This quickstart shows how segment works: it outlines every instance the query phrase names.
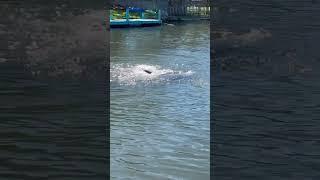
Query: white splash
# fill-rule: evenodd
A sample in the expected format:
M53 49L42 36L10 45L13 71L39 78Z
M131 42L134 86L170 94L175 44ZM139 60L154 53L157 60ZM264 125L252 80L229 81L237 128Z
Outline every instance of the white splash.
M116 64L118 65L113 65L110 70L111 76L111 82L118 82L119 84L130 85L134 85L138 83L139 82L146 84L150 83L165 82L172 81L178 79L182 79L192 75L194 73L191 71L181 71L163 68L159 66L142 64L136 65L132 65ZM150 74L144 71L146 70L151 72L151 74Z

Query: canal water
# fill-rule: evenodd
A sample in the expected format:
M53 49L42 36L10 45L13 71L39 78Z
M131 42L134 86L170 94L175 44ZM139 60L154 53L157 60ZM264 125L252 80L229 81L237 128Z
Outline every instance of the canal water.
M86 9L79 8L81 2L61 1L39 2L21 1L0 1L0 10L0 117L1 121L0 130L1 135L0 144L0 179L12 180L23 179L72 179L107 179L109 166L107 160L109 156L106 129L107 119L107 80L105 67L106 61L106 33L103 24L105 10L100 2L100 10L94 10L92 5L87 4Z
M213 91L213 115L214 129L213 133L214 177L219 180L224 179L254 179L279 180L290 179L316 179L320 177L319 145L320 133L319 119L320 115L320 76L319 72L320 64L320 57L318 48L320 37L320 1L295 1L289 0L281 1L260 1L246 0L241 3L232 0L227 1L215 1L214 24L212 35L215 52L213 56L217 66L212 71L214 79L211 84Z
M110 80L111 86L110 94L111 98L110 104L111 136L111 179L209 179L210 134L209 113L210 47L209 22L199 22L197 23L183 23L158 27L119 29L111 29L111 76ZM149 70L151 74L144 72Z

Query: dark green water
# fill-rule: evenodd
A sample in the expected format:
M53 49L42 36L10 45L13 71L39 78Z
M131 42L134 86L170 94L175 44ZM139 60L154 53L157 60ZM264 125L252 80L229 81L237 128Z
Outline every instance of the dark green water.
M215 1L216 10L212 30L231 33L223 38L217 33L212 33L213 45L216 53L212 56L217 64L213 72L214 79L211 83L213 102L213 151L214 159L213 163L215 179L263 179L267 180L286 179L316 179L320 177L319 170L320 164L319 157L320 147L319 143L320 133L319 115L320 95L320 81L319 77L320 59L318 47L320 36L320 6L319 1L297 1L293 0L279 1L256 1L248 0L240 2L232 1Z
M103 31L103 11L93 10L89 7L85 10L52 1L48 4L24 3L16 1L1 1L0 38L0 118L1 122L0 129L0 179L12 180L29 179L86 179L105 179L108 175L108 144L106 131L107 117L107 82L105 66L106 58L106 31Z

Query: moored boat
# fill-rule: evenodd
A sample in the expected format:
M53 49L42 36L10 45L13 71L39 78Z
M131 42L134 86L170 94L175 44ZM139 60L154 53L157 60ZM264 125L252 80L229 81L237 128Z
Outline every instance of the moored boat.
M153 11L151 10L146 10L142 8L132 7L122 8L124 7L116 7L118 8L113 8L110 12L110 27L131 27L152 26L158 26L162 24L161 15L161 14L160 10Z

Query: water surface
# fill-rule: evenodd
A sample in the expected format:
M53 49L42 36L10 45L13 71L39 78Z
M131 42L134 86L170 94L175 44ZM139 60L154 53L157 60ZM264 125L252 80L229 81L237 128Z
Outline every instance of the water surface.
M37 3L17 1L2 1L0 8L0 95L0 118L1 122L0 129L0 179L12 180L23 179L79 179L105 179L108 174L108 161L106 129L107 114L106 83L105 70L106 54L105 40L106 34L102 29L103 10L93 10L90 6L85 9L56 2Z
M318 1L258 1L246 0L241 3L232 1L216 2L215 23L213 29L219 31L229 32L229 36L224 38L213 36L213 42L216 52L213 56L218 65L214 69L214 80L211 85L213 90L213 103L214 129L213 134L214 174L216 179L291 179L316 179L320 177L319 144L320 131L319 116L320 94L319 89L320 85L319 80L320 57L317 49L320 37L320 10L320 5Z
M116 29L111 29L111 110L111 179L209 179L209 95L209 22L200 22L193 24L178 24L174 26L167 26L146 28ZM151 75L142 70L152 71Z

